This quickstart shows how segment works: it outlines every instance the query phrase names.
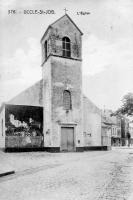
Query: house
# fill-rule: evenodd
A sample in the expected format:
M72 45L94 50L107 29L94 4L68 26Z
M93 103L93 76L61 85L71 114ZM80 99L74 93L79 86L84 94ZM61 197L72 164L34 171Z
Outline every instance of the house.
M108 109L105 109L102 113L102 117L103 129L102 129L105 134L106 131L107 133L108 131L107 136L108 134L111 139L111 145L113 146L117 146L121 145L121 117L112 115L113 111Z
M109 146L110 148L111 144L111 134L112 126L112 122L109 117L106 116L105 112L106 111L102 112L102 117L101 121L102 119L101 127L101 131L102 145L105 146Z
M121 118L120 116L116 116L112 115L113 111L108 110L109 114L109 119L110 119L112 124L111 129L111 145L114 146L120 146L122 141L121 136Z

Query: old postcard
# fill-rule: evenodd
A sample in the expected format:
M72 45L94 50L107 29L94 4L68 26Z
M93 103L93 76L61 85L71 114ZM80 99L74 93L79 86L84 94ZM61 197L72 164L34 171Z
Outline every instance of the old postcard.
M0 45L1 49L0 60L0 200L118 200L133 200L133 85L133 0L69 0L65 1L61 0L0 0Z

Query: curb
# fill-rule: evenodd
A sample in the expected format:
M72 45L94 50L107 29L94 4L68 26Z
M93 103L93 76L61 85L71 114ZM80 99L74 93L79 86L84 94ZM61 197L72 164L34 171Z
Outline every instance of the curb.
M6 171L8 172L0 173L0 177L1 177L13 174L16 172L14 171Z

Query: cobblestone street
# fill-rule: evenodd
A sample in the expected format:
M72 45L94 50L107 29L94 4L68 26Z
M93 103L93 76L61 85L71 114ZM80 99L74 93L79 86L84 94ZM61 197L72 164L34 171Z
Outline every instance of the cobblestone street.
M133 189L133 149L123 148L116 148L111 151L105 151L77 153L58 153L52 154L44 152L20 153L10 153L5 154L6 160L14 169L16 173L12 175L0 178L0 200L107 200L125 200L132 199L131 197Z

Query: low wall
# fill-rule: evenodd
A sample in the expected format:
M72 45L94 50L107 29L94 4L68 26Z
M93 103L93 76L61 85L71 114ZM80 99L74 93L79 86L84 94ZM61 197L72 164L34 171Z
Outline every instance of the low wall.
M41 136L34 136L36 137L26 136L23 137L19 136L6 136L5 141L5 148L25 148L42 147L43 145L43 137Z

